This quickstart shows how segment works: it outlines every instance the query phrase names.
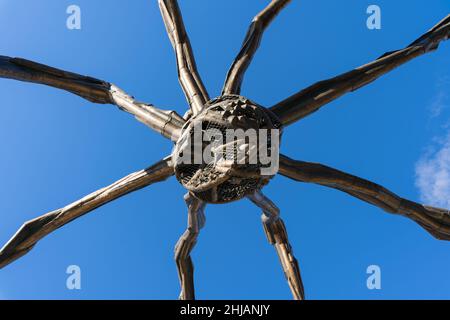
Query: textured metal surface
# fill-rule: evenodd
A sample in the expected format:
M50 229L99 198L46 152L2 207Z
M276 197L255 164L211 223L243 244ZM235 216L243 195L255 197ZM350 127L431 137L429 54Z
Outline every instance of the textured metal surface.
M177 1L173 0L159 0L159 5L169 38L176 54L176 58L179 81L191 108L193 115L201 111L205 103L209 100L209 96L198 73L193 53L188 36L186 32Z
M120 109L133 115L141 122L168 138L175 140L178 138L180 129L185 121L175 111L163 110L157 108L149 104L139 102L119 88L113 84L104 81L51 67L25 59L0 56L0 77L46 85L71 92L83 98L95 103L116 105Z
M144 170L138 171L63 208L51 212L25 223L0 251L0 269L27 253L40 239L73 220L99 207L124 195L154 183L164 180L175 173L177 178L189 191L185 198L188 208L188 227L175 247L175 256L182 290L179 299L195 299L192 259L190 255L205 220L204 209L207 202L220 203L236 200L246 196L263 210L263 226L269 242L275 246L294 298L303 300L304 292L299 268L290 245L284 223L279 216L279 209L259 191L273 176L261 176L261 165L216 162L187 165L180 161L180 152L186 151L185 144L192 136L192 128L197 123L222 132L227 129L243 129L280 128L305 117L344 94L358 89L397 67L419 56L437 49L440 43L450 37L450 14L429 31L404 49L387 53L373 62L334 78L317 83L282 101L268 110L243 97L238 96L245 72L258 49L264 30L290 0L273 0L252 21L241 49L227 74L222 96L211 101L198 73L190 44L176 0L159 0L159 4L168 35L176 54L179 81L189 104L189 109L183 118L174 111L161 110L149 104L139 102L114 85L107 82L54 68L23 59L0 56L0 77L42 84L68 91L95 103L112 104L129 113L151 128L176 142L172 156L167 158ZM297 181L315 183L340 190L392 213L403 215L413 220L438 239L450 240L450 214L448 210L422 205L400 197L381 186L371 182L322 165L293 160L281 155L279 173ZM218 145L215 150L223 150L223 146ZM201 150L205 149L202 141Z
M175 259L177 266L181 288L179 299L184 300L191 300L195 299L194 282L194 268L190 254L196 244L198 235L200 230L204 226L206 218L204 213L205 203L195 198L188 192L184 197L184 198L188 208L188 219L187 228L176 244L175 249Z
M259 144L253 145L246 141L239 141L235 138L232 142L226 141L211 141L203 142L200 151L202 156L207 148L214 150L214 158L208 162L203 157L200 162L196 161L195 145L199 139L196 135L196 127L204 136L208 130L216 130L223 137L227 137L227 130L236 130L240 129L244 131L252 129L256 132L261 129L281 129L278 119L268 110L244 97L230 94L208 102L203 111L190 119L183 130L183 132L172 153L174 161L176 177L184 187L204 201L212 203L223 203L240 199L265 185L274 176L266 175L261 175L261 169L265 166L259 162L251 164L249 160L250 156L249 150L254 147L258 148ZM248 147L242 157L245 161L240 163L237 149L243 147L245 143ZM271 136L269 131L266 143L267 147L271 145ZM186 163L186 154L189 154L189 163ZM267 152L272 152L269 147Z
M400 197L383 187L375 183L343 172L320 164L293 160L285 156L280 156L280 168L279 173L292 179L303 182L315 183L340 190L367 202L379 207L388 212L402 215L416 222L431 234L438 239L446 240L450 240L450 214L449 210L425 206Z
M422 55L436 50L441 42L450 38L450 14L429 31L412 43L407 47L403 49L386 53L374 61L365 65L330 79L321 81L309 87L274 105L271 109L280 119L285 126L289 125L315 112L325 105L347 93L352 92L372 82L381 76L406 63Z
M39 240L68 223L88 213L93 210L125 195L157 182L162 181L173 175L173 167L171 163L171 158L169 157L143 170L131 174L106 187L92 193L60 209L55 210L25 223L0 251L0 269L29 252Z
M225 81L222 91L222 95L233 94L240 94L241 88L245 73L251 62L260 44L265 30L277 15L291 0L272 0L268 6L258 14L255 16L250 25L240 50L237 56L233 62L227 75Z
M250 200L263 210L262 221L265 233L270 244L274 245L278 255L286 278L290 287L294 299L299 300L303 300L305 297L304 289L300 273L298 262L294 255L293 250L289 242L285 225L280 216L280 212L276 205L259 191L257 191L253 194L248 196Z

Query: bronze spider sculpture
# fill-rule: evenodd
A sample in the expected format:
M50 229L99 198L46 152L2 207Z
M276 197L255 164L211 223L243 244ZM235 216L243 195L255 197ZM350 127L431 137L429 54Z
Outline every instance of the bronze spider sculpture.
M425 34L403 49L387 53L372 62L333 78L316 83L267 109L239 95L245 72L257 50L265 30L278 13L288 4L291 0L273 0L253 19L242 46L227 75L221 97L210 99L198 73L189 41L176 0L159 0L159 5L169 38L175 51L180 83L190 107L184 117L173 111L162 110L151 105L138 101L111 83L64 71L23 59L0 56L0 77L47 85L71 92L94 103L112 104L133 115L141 122L176 143L172 155L145 169L131 174L62 208L50 212L25 223L0 251L0 269L30 251L39 240L71 221L113 200L154 183L162 181L175 174L177 178L188 190L185 198L188 208L188 227L176 245L175 256L181 287L180 299L194 299L193 266L190 255L205 220L204 211L206 203L225 203L246 197L262 209L262 222L268 239L275 247L294 298L303 300L304 292L298 264L288 240L286 229L277 207L260 191L273 175L261 175L255 166L232 163L221 164L220 168L215 164L186 165L178 160L186 150L185 142L191 138L194 123L213 125L219 130L232 129L281 129L315 112L325 105L347 93L358 89L397 67L419 56L437 49L439 44L450 37L450 14ZM438 239L450 240L450 212L446 210L423 205L400 197L380 185L320 164L294 160L279 154L279 174L300 182L315 183L342 191L387 211L410 218ZM279 150L270 150L278 155Z

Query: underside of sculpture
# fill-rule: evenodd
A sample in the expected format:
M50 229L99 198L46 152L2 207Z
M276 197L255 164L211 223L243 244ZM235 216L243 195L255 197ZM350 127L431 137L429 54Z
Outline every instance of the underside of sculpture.
M289 241L285 225L275 204L262 193L262 189L277 173L296 181L312 183L336 189L378 207L387 212L404 216L414 221L437 239L450 240L450 210L429 207L403 198L375 183L321 164L294 160L280 153L278 146L284 130L290 125L308 116L347 93L357 90L396 68L420 56L438 49L439 44L450 37L450 15L405 48L387 53L367 64L333 78L318 82L268 108L240 95L240 89L247 69L261 42L264 31L290 0L272 0L251 22L243 43L225 78L221 96L211 99L197 70L194 57L178 4L176 0L158 0L166 29L175 53L179 80L189 107L183 117L175 111L158 108L148 103L140 102L115 85L108 82L64 71L24 59L0 56L0 77L46 85L71 92L94 103L115 105L169 140L174 146L172 153L152 166L129 175L62 208L50 212L25 223L0 251L0 269L30 251L40 239L77 218L101 206L129 193L174 176L188 190L185 199L188 210L188 226L176 245L175 256L181 287L180 299L195 299L193 265L190 254L205 223L205 212L208 204L221 204L246 198L261 209L263 228L268 240L275 248L294 299L304 299L305 295L298 264ZM263 160L269 157L276 160L276 171L269 170L272 163Z

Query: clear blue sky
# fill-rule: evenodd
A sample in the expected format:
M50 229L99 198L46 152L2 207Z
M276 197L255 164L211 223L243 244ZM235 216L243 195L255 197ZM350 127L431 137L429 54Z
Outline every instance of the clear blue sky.
M171 143L112 106L92 104L76 96L52 88L0 79L1 112L0 123L0 245L6 242L23 222L69 203L132 172L152 164L170 152ZM277 176L264 191L281 209L303 276L307 297L311 299L341 299L450 298L449 244L437 241L410 220L387 214L379 209L331 189L298 183ZM111 203L64 227L43 240L26 256L0 271L0 298L88 299L93 298L174 299L178 297L179 287L172 249L186 226L186 210L182 198L184 190L174 178ZM448 171L446 147L449 131L450 43L444 43L437 52L418 59L359 91L346 96L285 131L281 152L297 159L320 162L380 183L404 197L417 201L424 197L437 204L449 204L445 188L431 196L417 186L416 168L418 161ZM0 54L21 57L113 82L139 99L183 113L187 106L177 80L174 56L155 0L117 1L61 0L53 1L0 0ZM370 61L383 53L409 44L450 12L449 0L392 1L384 0L370 1L294 0L268 29L260 49L247 73L242 93L267 107L312 83L333 76ZM197 297L201 299L290 299L291 295L274 250L266 241L260 222L260 211L246 199L235 203L207 206L207 222L193 254L196 271ZM266 1L179 0L202 77L212 97L218 95L227 70L239 48L249 23ZM382 8L382 30L372 32L366 28L366 7L375 3ZM72 264L80 265L82 272L82 291L66 290L66 267ZM382 290L369 291L366 287L366 267L373 264L380 265L382 273ZM66 29L66 8L72 4L80 5L82 12L82 30Z

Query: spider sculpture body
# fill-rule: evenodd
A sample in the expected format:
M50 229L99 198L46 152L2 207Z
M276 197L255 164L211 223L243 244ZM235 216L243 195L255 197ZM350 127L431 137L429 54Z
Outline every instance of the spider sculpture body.
M176 177L184 187L201 200L211 203L222 203L237 200L262 188L274 175L261 175L262 164L255 159L250 162L251 151L254 151L253 159L259 155L257 132L265 132L265 141L259 141L270 152L278 153L278 147L273 150L269 146L272 135L262 130L279 130L281 126L280 122L271 111L243 97L234 95L235 96L223 96L208 102L200 113L187 121L180 137L175 146L172 156L174 163ZM246 141L246 133L254 133L254 141ZM203 155L211 149L211 156L209 160ZM241 132L241 137L235 137L236 132ZM194 150L196 145L201 145L198 151ZM249 150L250 144L254 149Z
M320 164L294 160L280 154L277 145L281 136L281 129L313 113L330 102L373 81L397 67L417 57L437 49L440 43L450 37L450 15L404 49L387 53L372 62L333 78L316 83L269 108L265 108L239 95L245 72L257 50L265 30L279 12L288 4L291 0L272 0L252 21L242 46L227 75L221 96L211 101L197 71L194 57L176 0L158 0L168 35L176 54L179 80L190 108L183 118L176 112L157 108L150 104L139 102L111 83L54 68L24 59L0 56L0 77L47 85L71 92L94 103L111 104L133 115L141 122L175 143L172 154L146 169L131 174L62 208L50 212L25 223L0 251L0 269L30 251L40 239L71 221L97 208L122 196L175 175L178 180L188 191L185 198L188 209L188 227L177 243L175 250L175 257L181 285L180 299L194 299L193 266L190 255L205 221L204 208L209 203L225 203L246 197L262 209L262 223L269 242L275 247L294 298L303 300L304 292L298 264L288 240L286 229L278 209L260 190L278 173L293 180L318 184L342 191L389 212L410 218L438 239L450 240L450 214L448 210L423 205L400 197L380 185ZM245 136L226 142L211 136L206 140L196 138L196 127L201 134L210 131L226 136L228 130L261 132L265 130L269 132L257 142L249 142ZM277 158L278 171L261 174L268 165L259 158L263 151ZM194 161L198 153L210 155L209 160ZM265 142L266 150L259 145L261 141ZM197 147L199 152L191 151Z

